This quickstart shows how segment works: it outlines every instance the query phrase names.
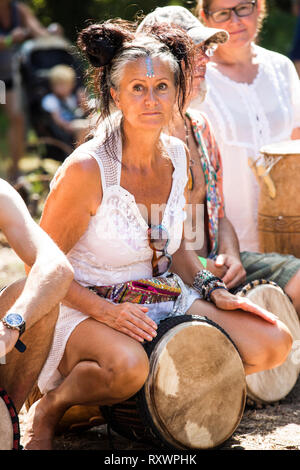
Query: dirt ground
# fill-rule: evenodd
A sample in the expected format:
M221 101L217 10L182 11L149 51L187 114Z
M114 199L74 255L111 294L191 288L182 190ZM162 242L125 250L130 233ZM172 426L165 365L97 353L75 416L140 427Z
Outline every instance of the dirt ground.
M230 439L223 445L222 449L227 450L300 450L300 376L297 383L287 397L280 402L275 404L264 406L260 408L247 404L240 424ZM119 436L115 433L109 438L106 425L101 425L86 431L68 433L55 437L55 450L123 450L153 450L153 445L133 442ZM22 263L17 259L15 254L6 246L2 244L0 238L0 288L21 277L24 272ZM24 413L20 412L21 431L23 426Z

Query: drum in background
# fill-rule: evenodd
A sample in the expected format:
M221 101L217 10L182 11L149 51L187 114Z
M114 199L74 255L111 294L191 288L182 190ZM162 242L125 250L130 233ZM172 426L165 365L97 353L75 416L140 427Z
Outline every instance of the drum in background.
M300 371L300 365L298 361L293 360L293 349L284 363L276 368L249 375L246 378L248 396L258 403L270 403L278 401L284 398L293 388L297 381ZM300 340L300 323L296 312L291 301L281 288L271 281L258 280L248 284L235 292L238 295L246 297L254 303L262 307L276 315L289 329L293 337L293 341Z
M130 439L156 443L177 449L210 449L221 445L233 434L243 415L246 396L246 384L243 364L235 346L227 334L217 324L203 317L184 315L165 320L159 325L157 337L145 345L150 363L150 370L148 378L142 389L132 398L122 403L107 407L101 407L101 411L112 429L116 432Z
M263 164L256 166L256 171L260 184L260 194L258 210L258 229L260 249L263 252L275 252L285 254L292 254L297 257L300 257L300 200L299 196L300 180L300 139L271 144L263 147L260 151L262 155Z
M19 423L18 416L16 410L12 401L4 389L0 388L0 450L19 450L20 446L20 436Z

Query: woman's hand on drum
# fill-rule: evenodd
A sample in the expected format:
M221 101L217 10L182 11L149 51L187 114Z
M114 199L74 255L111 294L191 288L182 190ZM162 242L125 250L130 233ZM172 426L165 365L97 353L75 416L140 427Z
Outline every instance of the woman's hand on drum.
M2 322L0 322L0 360L4 358L6 354L8 354L14 347L18 339L19 334L18 331L10 329L4 326Z
M226 254L221 254L216 257L215 263L216 268L225 268L225 272L222 278L223 281L226 285L228 289L230 289L241 284L245 281L246 277L246 272L239 258L235 256Z
M218 289L213 291L211 295L211 299L218 308L222 310L235 310L239 309L244 311L258 316L264 320L274 325L278 319L278 317L270 312L259 306L255 304L248 299L240 296L231 294L231 293L224 289Z
M108 312L105 317L105 324L127 335L140 342L145 340L150 341L156 336L157 325L147 314L148 308L143 306L128 302L117 304L111 304Z

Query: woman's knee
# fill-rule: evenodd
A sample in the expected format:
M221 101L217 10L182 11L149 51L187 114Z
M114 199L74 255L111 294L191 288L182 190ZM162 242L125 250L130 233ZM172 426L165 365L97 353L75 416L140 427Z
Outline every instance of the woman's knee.
M261 370L268 370L279 366L286 360L288 355L291 350L293 342L293 339L291 334L287 327L282 322L278 321L277 325L269 329L257 336L258 344L249 361L251 364L256 366Z
M271 351L274 363L277 362L274 367L278 366L284 362L287 358L291 350L293 342L293 338L291 333L286 325L281 322L278 322L278 326L274 343Z
M292 347L293 339L289 330L282 322L278 320L276 326L259 319L253 315L249 316L246 320L244 311L239 312L221 311L217 309L214 305L207 305L206 310L206 316L211 319L224 328L236 344L240 352L243 362L248 369L257 372L277 367L285 361ZM203 315L203 303L196 301L188 313Z
M140 390L144 384L149 374L149 362L146 354L143 350L138 352L128 351L124 351L119 356L114 359L108 369L108 386L110 390L110 395L113 401L122 401L132 396Z

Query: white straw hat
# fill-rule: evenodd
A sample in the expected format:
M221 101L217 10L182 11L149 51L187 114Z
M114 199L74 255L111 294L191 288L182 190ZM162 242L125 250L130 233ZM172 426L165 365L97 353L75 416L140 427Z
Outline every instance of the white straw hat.
M186 31L195 44L198 44L207 41L214 43L223 43L227 41L230 35L225 31L220 29L210 28L203 25L190 11L183 7L179 6L167 6L165 7L158 7L144 18L137 29L138 32L142 31L144 27L162 23L174 24L177 25Z

